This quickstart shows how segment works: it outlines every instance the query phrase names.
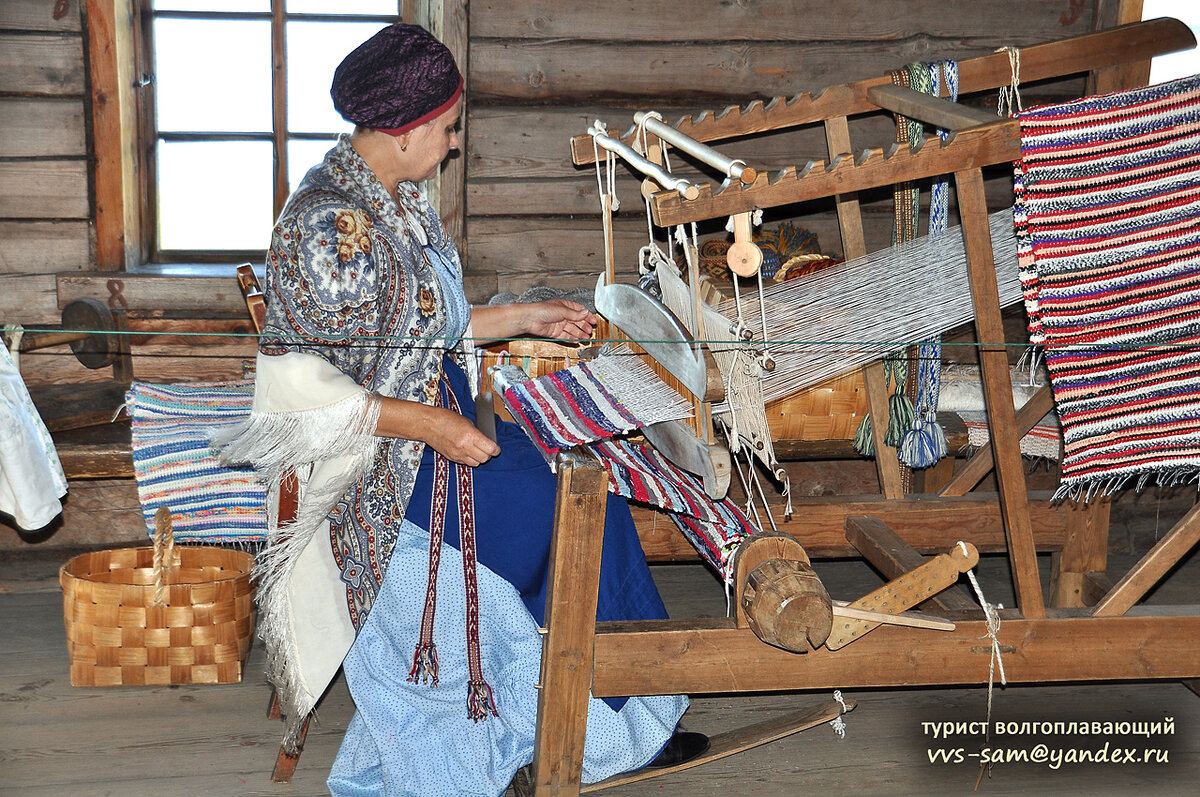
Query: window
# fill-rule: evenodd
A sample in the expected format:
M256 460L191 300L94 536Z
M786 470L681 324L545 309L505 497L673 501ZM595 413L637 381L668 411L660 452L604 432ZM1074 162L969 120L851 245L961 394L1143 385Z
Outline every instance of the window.
M1192 75L1200 71L1200 58L1194 50L1156 57L1151 62L1150 83L1164 82ZM1174 17L1187 24L1200 40L1200 6L1193 0L1145 0L1143 7L1143 19L1147 20L1159 17Z
M145 0L140 33L149 74L140 81L150 89L142 95L140 128L151 142L143 146L143 237L150 262L186 262L258 260L269 243L270 229L292 188L350 126L334 110L328 92L333 72L343 56L378 30L402 17L403 0Z

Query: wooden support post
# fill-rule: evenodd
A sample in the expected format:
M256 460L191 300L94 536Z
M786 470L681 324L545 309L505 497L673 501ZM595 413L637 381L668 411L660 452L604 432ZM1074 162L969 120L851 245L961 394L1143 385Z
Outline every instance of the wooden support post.
M576 451L560 455L557 462L558 484L555 512L555 534L551 545L546 607L547 632L543 641L542 682L538 700L538 716L533 764L533 781L536 797L555 797L579 794L588 703L593 670L593 651L599 583L599 570L607 496L607 475L600 463L586 452Z
M1051 600L1055 607L1083 607L1089 605L1089 574L1103 574L1107 567L1108 533L1111 502L1107 499L1099 499L1087 504L1076 502L1066 508L1067 524L1063 550L1052 556L1052 568L1050 586Z
M1129 571L1097 605L1093 613L1096 617L1123 615L1132 607L1185 555L1192 549L1200 538L1200 505L1196 505Z
M968 272L974 308L982 383L1001 506L1018 606L1026 617L1045 617L1044 601L1038 570L1019 444L1010 373L997 287L982 170L977 167L954 173L968 265Z
M887 498L901 498L904 493L897 451L883 443L889 418L883 362L876 362L863 367L864 382L869 414L871 419L876 456L875 460L882 494ZM859 201L856 193L835 195L835 200L844 257L848 260L862 257L867 254ZM840 155L849 156L852 152L847 116L841 115L826 119L824 124L829 158L831 163Z

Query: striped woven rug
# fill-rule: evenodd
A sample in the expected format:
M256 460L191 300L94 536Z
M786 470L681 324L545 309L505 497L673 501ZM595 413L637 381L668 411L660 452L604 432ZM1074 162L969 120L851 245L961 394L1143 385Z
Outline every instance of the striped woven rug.
M1078 497L1113 492L1133 481L1139 489L1152 479L1161 485L1196 479L1200 461L1200 75L1164 84L1028 110L1020 114L1022 156L1016 167L1014 216L1022 281L1032 342L1042 344L1064 433L1063 481L1057 495Z
M232 382L163 384L134 382L126 394L126 406L130 414L133 459L136 482L148 534L152 538L155 531L155 513L160 506L168 506L172 514L172 530L176 541L216 544L261 542L266 536L266 488L250 467L234 468L220 464L208 446L210 433L244 420L250 411L254 392L253 380Z
M649 366L626 349L618 349L615 354L531 379L515 366L503 365L493 368L493 380L508 410L550 463L556 452L585 444L598 456L608 472L610 492L665 509L705 559L727 579L732 571L732 555L739 542L755 530L742 512L728 500L716 501L708 497L699 478L678 468L647 443L629 440L624 434L658 421L683 418L691 414L691 405L661 381Z

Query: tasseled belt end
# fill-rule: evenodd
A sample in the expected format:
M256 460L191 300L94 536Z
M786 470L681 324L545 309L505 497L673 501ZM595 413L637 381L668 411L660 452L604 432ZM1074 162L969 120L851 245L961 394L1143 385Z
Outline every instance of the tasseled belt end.
M468 696L467 705L469 718L476 722L487 719L489 714L499 717L491 687L484 680L471 680L468 685Z
M415 683L428 683L435 687L438 685L438 659L435 643L422 643L417 646L414 654L412 667L408 676L407 681Z

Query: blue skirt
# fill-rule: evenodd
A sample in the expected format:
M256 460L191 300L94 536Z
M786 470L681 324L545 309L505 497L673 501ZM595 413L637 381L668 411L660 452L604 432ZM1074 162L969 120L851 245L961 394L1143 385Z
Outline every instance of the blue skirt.
M517 425L497 421L500 455L473 471L477 546L482 670L494 694L499 716L473 723L467 716L464 584L458 537L457 496L451 495L439 568L434 638L439 657L439 686L406 681L419 633L427 579L430 507L433 482L433 452L427 449L380 593L343 666L357 708L327 783L333 795L501 795L517 769L532 760L541 654L540 626L544 625L545 597L557 478ZM590 700L584 758L584 778L587 783L643 766L664 746L688 705L684 695ZM665 610L652 580L625 499L609 495L600 578L598 620L665 619ZM474 402L463 372L447 358L443 384L453 391L465 414L474 420Z

